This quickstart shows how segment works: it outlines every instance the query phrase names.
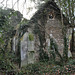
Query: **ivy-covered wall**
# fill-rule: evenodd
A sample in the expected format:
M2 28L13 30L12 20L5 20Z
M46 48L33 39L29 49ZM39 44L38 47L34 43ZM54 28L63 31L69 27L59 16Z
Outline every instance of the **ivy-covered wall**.
M48 20L48 22L46 24L46 30L45 30L47 34L46 33L46 38L50 36L50 37L54 39L54 40L57 44L58 45L58 49L61 55L63 55L64 44L64 40L63 37L64 39L62 32L62 27L63 27L61 23L58 19L55 18L54 20Z

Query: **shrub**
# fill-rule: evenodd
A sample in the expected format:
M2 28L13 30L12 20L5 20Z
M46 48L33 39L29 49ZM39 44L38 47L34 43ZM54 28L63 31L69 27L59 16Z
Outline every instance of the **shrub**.
M40 49L39 58L39 59L41 62L45 62L49 61L49 59L48 55L44 50Z

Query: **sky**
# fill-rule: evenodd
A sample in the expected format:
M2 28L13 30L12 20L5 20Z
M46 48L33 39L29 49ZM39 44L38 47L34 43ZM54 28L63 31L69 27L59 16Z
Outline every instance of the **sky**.
M0 7L7 8L11 8L15 10L17 10L21 12L22 15L23 13L23 17L27 19L30 19L37 10L35 7L36 7L36 3L33 2L29 0L0 0ZM26 1L26 2L25 3L25 1Z

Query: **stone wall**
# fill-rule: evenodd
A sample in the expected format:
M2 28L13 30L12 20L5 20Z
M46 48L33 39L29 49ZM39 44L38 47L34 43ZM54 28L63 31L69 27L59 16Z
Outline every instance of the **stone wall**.
M34 45L35 55L35 62L39 61L39 45L40 47L39 37L36 33L35 35L35 41Z
M46 26L46 31L45 29L46 33L46 37L50 37L49 36L54 39L55 42L57 43L59 52L60 52L62 56L63 54L64 43L62 31L62 27L61 23L58 19L54 19L52 20L48 20Z

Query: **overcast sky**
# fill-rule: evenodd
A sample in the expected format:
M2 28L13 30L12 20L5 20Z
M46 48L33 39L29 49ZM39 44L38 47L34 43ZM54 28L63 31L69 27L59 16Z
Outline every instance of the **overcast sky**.
M6 7L6 8L13 8L14 10L17 10L20 11L23 15L24 18L30 19L32 16L38 10L34 8L36 7L36 4L34 2L31 2L30 0L26 0L26 3L25 0L0 0L0 7L4 7L5 8ZM3 1L3 2L2 1ZM18 2L17 1L18 1ZM2 3L1 2L2 2ZM31 8L31 9L30 8ZM29 9L30 9L30 10Z

